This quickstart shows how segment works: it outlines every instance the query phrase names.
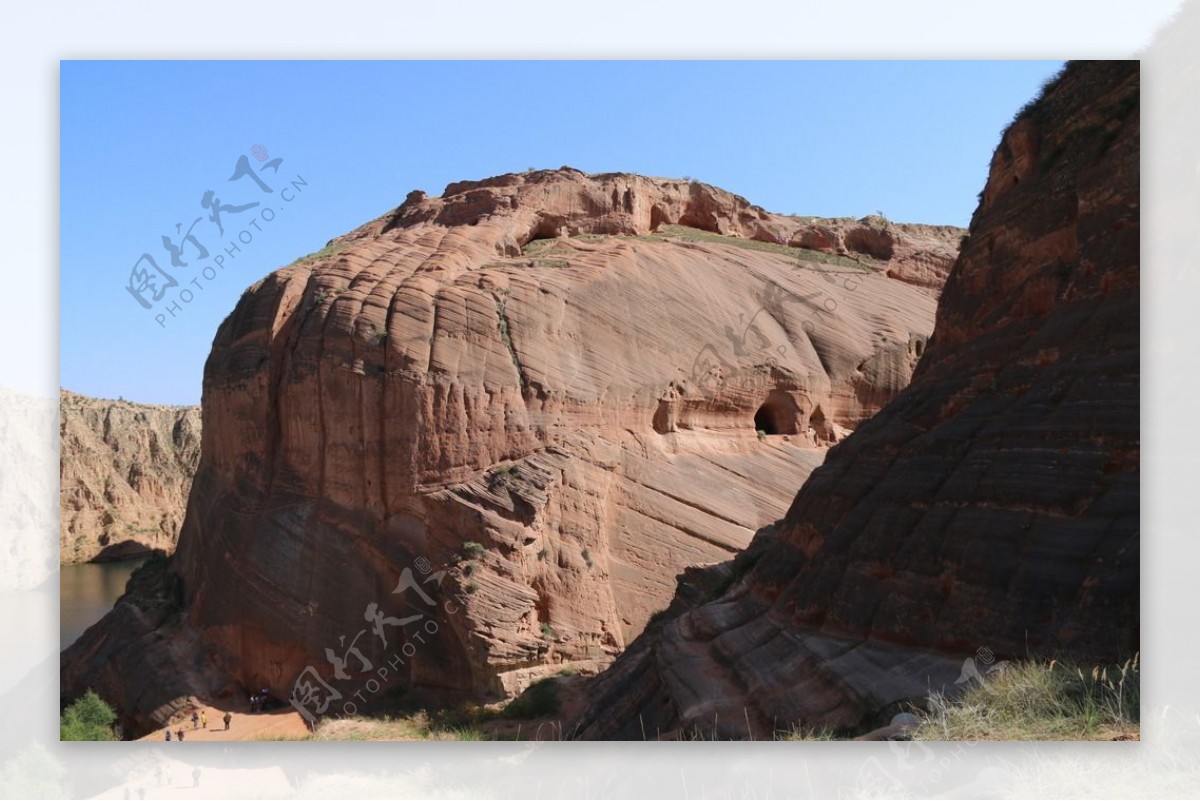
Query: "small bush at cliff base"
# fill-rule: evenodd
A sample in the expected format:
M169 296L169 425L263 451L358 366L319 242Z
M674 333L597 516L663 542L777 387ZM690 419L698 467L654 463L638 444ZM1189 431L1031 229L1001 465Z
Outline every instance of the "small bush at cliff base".
M472 541L468 541L463 544L463 550L467 557L467 558L476 559L481 558L484 554L486 550L482 544Z
M110 741L118 739L113 728L117 718L115 711L90 688L85 694L67 708L60 717L60 741Z
M543 679L532 684L517 698L504 707L503 716L510 718L531 719L556 714L560 709L560 700L558 694L558 689L553 679Z

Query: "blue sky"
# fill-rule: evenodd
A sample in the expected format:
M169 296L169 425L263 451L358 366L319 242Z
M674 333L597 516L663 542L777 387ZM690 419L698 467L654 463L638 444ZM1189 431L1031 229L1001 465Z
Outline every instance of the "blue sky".
M774 212L857 217L880 211L896 221L967 225L1000 132L1012 116L1062 64L1057 61L923 62L68 62L61 63L61 178L60 373L61 386L90 395L155 403L198 403L204 364L217 327L248 284L399 204L412 188L439 195L446 183L527 169L569 165L589 172L620 171L696 179L731 190ZM143 292L145 309L127 289L133 267L178 280L155 304L152 287ZM201 203L209 189L225 208L260 203L244 212L222 212L223 236ZM233 243L240 247L210 279L201 272ZM266 208L276 213L256 231L241 225ZM164 234L181 247L178 267L163 246ZM249 174L230 180L241 157L269 194ZM209 258L181 237L189 228ZM149 252L161 273L139 258ZM236 242L244 229L252 241Z

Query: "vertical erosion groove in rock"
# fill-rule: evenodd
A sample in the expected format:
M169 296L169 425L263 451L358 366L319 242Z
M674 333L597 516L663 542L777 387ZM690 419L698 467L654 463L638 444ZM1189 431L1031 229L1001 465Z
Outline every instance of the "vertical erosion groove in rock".
M450 566L442 587L461 598L461 610L439 617L440 635L392 676L393 689L415 689L445 699L507 696L567 662L591 671L607 665L672 598L676 575L687 566L722 561L747 545L754 531L778 518L825 451L905 388L932 329L936 298L964 231L956 228L777 216L710 185L621 174L590 175L564 168L449 185L438 199L412 192L402 206L251 286L218 330L204 376L202 453L176 555L169 571L182 587L179 619L165 615L176 649L220 670L194 677L207 693L229 693L240 684L287 697L298 674L311 664L326 679L333 670L325 655L361 628L367 603L387 601L403 569L419 558ZM64 695L72 693L96 653L120 662L103 622L64 658ZM169 700L150 692L131 699L132 716L150 719ZM358 644L374 665L389 654L373 635Z
M645 736L763 737L794 724L853 728L878 721L892 705L953 685L965 657L985 647L1001 658L1058 657L1093 664L1127 659L1139 644L1139 74L1137 62L1074 62L1004 133L967 237L940 297L935 329L909 387L834 449L801 489L781 524L760 531L746 558L709 570L706 581L720 589L707 599L682 587L671 609L595 682L594 703L573 729L580 738L641 738Z

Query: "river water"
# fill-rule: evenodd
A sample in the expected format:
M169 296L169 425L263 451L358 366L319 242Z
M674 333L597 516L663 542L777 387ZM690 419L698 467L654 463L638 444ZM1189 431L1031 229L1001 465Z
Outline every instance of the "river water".
M134 570L143 563L144 559L126 561L69 565L60 565L60 648L67 648L90 626L96 622L113 607L116 600L123 594L126 583Z

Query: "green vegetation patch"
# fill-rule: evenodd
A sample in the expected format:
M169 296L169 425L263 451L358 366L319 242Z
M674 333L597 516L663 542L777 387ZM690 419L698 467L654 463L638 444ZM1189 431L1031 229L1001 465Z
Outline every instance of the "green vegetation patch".
M347 250L353 246L353 242L347 241L329 243L324 248L301 257L295 260L292 264L310 263L329 259Z
M680 225L662 225L657 232L645 239L662 239L695 242L703 242L733 246L748 250L762 251L784 256L802 262L833 264L869 274L879 271L878 262L864 255L861 260L804 248L793 247L776 243L728 236Z
M503 716L508 718L531 719L557 714L561 707L557 686L552 678L546 678L533 683L518 697L509 703L503 710Z
M119 739L114 729L117 718L116 712L98 695L90 688L76 701L69 706L60 716L60 741L113 741Z

